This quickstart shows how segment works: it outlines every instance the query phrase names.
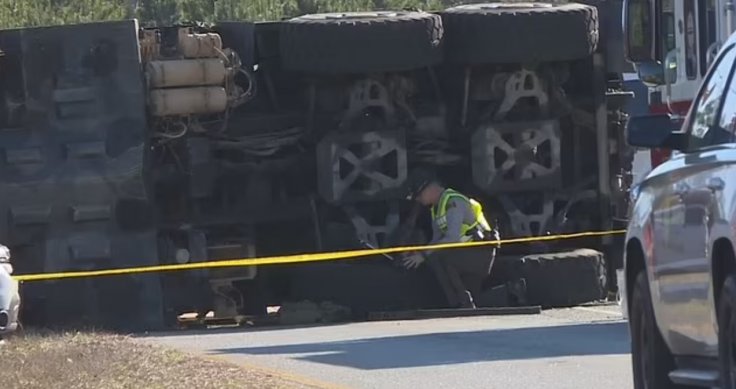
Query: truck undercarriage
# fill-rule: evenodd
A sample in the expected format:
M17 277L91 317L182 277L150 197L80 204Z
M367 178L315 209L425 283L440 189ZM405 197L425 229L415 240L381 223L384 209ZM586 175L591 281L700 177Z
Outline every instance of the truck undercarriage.
M406 179L417 168L431 167L450 186L485 203L487 218L499 226L503 238L610 229L626 212L632 155L622 139L623 103L617 58L611 58L600 36L599 7L580 5L494 5L459 6L437 14L410 11L312 15L271 23L227 22L209 28L185 26L143 29L134 21L0 31L3 147L0 236L13 251L18 274L207 261L225 259L423 243L429 239L428 221L423 215L408 234L406 224L415 210L404 199ZM130 328L162 328L184 312L214 310L218 315L265 314L267 306L293 301L328 301L348 307L356 319L373 310L443 307L442 295L429 271L406 272L379 256L363 260L299 265L233 268L24 284L26 321L51 324L80 319L99 325ZM617 244L614 240L594 240L503 247L498 261L513 262L527 280L531 304L563 306L607 297Z

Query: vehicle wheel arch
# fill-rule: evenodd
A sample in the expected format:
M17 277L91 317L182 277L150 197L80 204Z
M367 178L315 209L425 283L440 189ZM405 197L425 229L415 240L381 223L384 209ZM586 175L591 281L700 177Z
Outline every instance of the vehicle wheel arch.
M643 247L638 238L631 238L626 244L625 270L626 274L626 291L633 291L637 276L640 272L645 271L645 259ZM627 293L627 306L631 307L631 299L632 293Z
M715 240L712 247L711 264L711 273L713 289L713 296L716 307L718 306L722 288L725 280L728 275L736 275L736 255L733 244L729 238L722 237Z
M717 325L718 353L718 361L720 373L720 387L733 388L734 376L733 366L734 362L734 340L732 331L736 306L736 289L736 257L733 244L728 235L717 235L712 247L711 264L712 289L715 318Z

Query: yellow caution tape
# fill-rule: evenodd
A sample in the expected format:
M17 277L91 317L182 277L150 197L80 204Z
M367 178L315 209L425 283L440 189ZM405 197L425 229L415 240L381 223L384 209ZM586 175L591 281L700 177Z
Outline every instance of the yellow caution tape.
M367 249L337 252L303 254L257 258L248 258L179 264L159 265L139 267L85 271L77 271L19 275L12 277L19 281L42 281L75 278L93 277L161 272L230 267L262 265L289 264L347 259L379 255L416 251L446 249L492 245L536 242L624 234L626 230L612 230L610 231L596 231L557 235L552 235L536 237L516 238L503 240L412 246L377 249Z

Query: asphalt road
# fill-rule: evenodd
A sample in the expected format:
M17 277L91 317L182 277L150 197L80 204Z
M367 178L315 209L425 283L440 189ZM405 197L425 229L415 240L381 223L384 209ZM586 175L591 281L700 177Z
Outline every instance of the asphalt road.
M628 330L616 306L599 306L546 311L539 315L497 316L409 321L375 322L313 327L248 330L206 330L149 335L146 340L188 351L200 352L226 359L241 365L262 367L315 387L379 388L593 388L610 388L623 389L632 388Z

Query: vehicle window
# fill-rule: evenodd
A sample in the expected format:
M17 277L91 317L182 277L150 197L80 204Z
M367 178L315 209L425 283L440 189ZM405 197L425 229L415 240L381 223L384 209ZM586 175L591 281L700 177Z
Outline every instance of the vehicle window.
M662 39L662 51L661 56L665 55L675 48L675 8L672 0L662 0L662 34L660 34L660 39Z
M647 57L651 55L652 49L652 37L650 33L651 23L651 14L650 5L648 0L630 0L629 5L627 10L628 14L628 32L627 36L629 53L635 58Z
M685 67L687 78L690 80L696 79L697 75L698 57L697 50L695 18L695 6L693 1L684 1L684 17L685 51Z
M676 36L673 0L663 0L661 4L662 9L661 18L661 33L657 34L660 40L660 52L659 54L662 59L672 50L676 48Z
M688 122L688 130L689 136L687 148L691 150L717 144L730 142L732 137L731 133L720 126L719 113L732 70L736 56L736 52L731 45L720 58L702 87L689 115Z
M700 72L701 76L705 76L708 68L708 52L717 39L716 34L716 23L715 0L700 0L698 3L698 27L699 49Z
M731 134L732 140L736 129L736 80L732 76L723 98L724 101L718 127L721 130Z

